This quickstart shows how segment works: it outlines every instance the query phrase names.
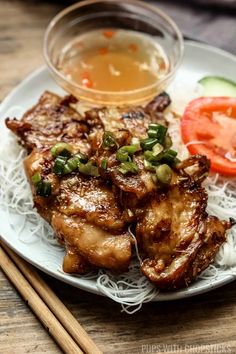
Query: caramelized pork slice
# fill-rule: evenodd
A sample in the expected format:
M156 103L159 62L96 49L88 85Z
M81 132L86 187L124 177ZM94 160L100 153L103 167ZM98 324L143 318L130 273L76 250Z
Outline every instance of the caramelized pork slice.
M190 264L186 271L185 281L188 284L193 280L205 269L214 261L216 255L219 250L220 246L226 241L226 230L232 227L234 222L233 220L229 221L231 222L221 221L217 218L213 216L208 216L205 222L205 231L203 243L196 255L195 259Z
M34 206L38 212L47 222L51 223L52 214L55 207L55 202L59 191L60 181L56 175L51 172L53 162L51 154L48 149L42 150L44 149L38 150L35 147L28 156L24 160L24 170L31 188L33 198ZM49 182L51 185L51 196L47 197L47 198L37 195L35 186L32 181L32 177L37 173L40 173L42 180Z
M137 202L147 196L147 195L156 191L157 187L154 181L153 182L152 174L144 168L143 161L143 157L140 153L140 155L134 157L133 160L139 168L139 172L135 175L126 175L122 174L119 170L119 165L114 166L107 172L110 172L110 176L112 183L118 187L122 192L122 196L124 196L124 192L132 195L136 197Z
M96 122L96 126L101 128L94 131L88 136L94 152L101 146L103 132L108 131L114 134L119 145L129 145L133 138L140 139L146 137L148 126L152 123L159 123L165 125L167 125L163 112L169 105L171 101L168 95L164 92L154 98L149 104L144 107L139 106L137 107L106 107L99 109L93 109L85 112L86 121L92 122Z
M68 215L77 215L86 219L90 223L99 226L104 230L109 230L115 233L119 232L125 229L128 221L124 216L124 213L118 199L118 193L116 196L114 193L111 185L98 178L97 179L93 178L85 177L81 175L71 175L62 179L60 186L59 193L57 197L58 205L58 210L62 213Z
M73 173L60 178L52 172L53 161L49 151L41 151L33 150L25 159L24 163L25 171L31 187L35 204L40 214L45 218L45 211L47 220L49 220L53 210L56 209L62 213L68 215L76 215L86 219L89 222L101 227L105 230L110 230L115 233L121 231L128 226L129 220L120 203L119 198L119 193L114 186L100 178L89 177L78 173ZM52 193L50 197L41 197L36 194L35 187L32 182L32 177L36 172L40 173L42 179L51 183L52 189Z
M213 261L218 250L226 238L225 233L231 226L230 222L221 221L214 217L208 216L206 212L207 200L207 193L201 186L201 173L198 174L196 168L196 159L191 158L182 165L190 167L190 161L195 162L188 184L186 180L187 173L183 176L186 178L171 185L170 188L161 194L154 195L151 200L143 206L143 211L140 215L136 230L139 245L144 254L144 260L141 266L142 272L153 282L160 288L165 289L177 288L188 285L199 274Z
M46 91L35 106L24 114L22 120L7 119L6 124L20 139L21 144L27 149L29 154L24 163L26 173L32 189L34 203L41 216L51 224L57 235L58 241L64 245L66 250L63 266L64 272L83 274L95 268L104 268L116 272L127 271L131 257L131 239L127 231L128 226L131 222L136 224L136 234L139 247L144 257L141 267L142 272L161 289L170 289L187 285L201 273L214 259L217 251L225 240L225 231L232 226L230 222L222 221L206 214L207 195L201 184L209 171L209 162L204 156L193 156L173 167L173 175L170 185L164 187L153 181L152 172L144 170L143 152L138 152L132 157L139 170L137 174L123 175L119 170L120 164L116 158L116 149L107 149L102 146L103 131L113 132L118 146L135 144L135 140L146 137L149 123L156 122L166 125L163 112L170 103L169 96L164 93L158 96L145 107L104 108L87 111L83 117L76 109L76 99L72 97L63 98ZM53 173L54 160L50 152L51 146L60 141L69 142L73 147L73 153L80 151L86 153L90 161L99 167L100 178L82 175L77 169L68 174L59 177ZM38 196L31 177L38 171L42 180L50 183L51 193L48 197ZM102 169L101 162L106 159L106 168Z
M34 203L40 215L50 223L54 229L60 242L64 244L67 252L64 261L63 269L67 272L77 273L82 274L88 272L91 268L102 267L118 272L127 268L131 258L131 241L130 237L127 233L127 226L130 220L128 216L122 209L113 187L99 178L86 177L76 173L60 178L51 172L52 159L50 161L50 152L46 151L37 151L34 149L26 159L24 163L27 176L32 188ZM52 187L52 195L46 198L38 196L32 183L32 177L36 172L40 172L41 178L50 182Z
M67 272L71 272L82 273L90 267L104 268L109 269L115 272L121 272L127 270L130 262L131 254L131 245L129 233L125 232L118 235L115 235L103 230L99 227L84 221L80 217L70 216L56 212L52 216L52 226L60 239L64 241L67 252L64 260L63 269Z
M20 137L21 144L29 151L35 148L40 149L44 149L52 146L59 141L63 141L74 144L73 145L75 152L79 150L83 152L88 152L89 148L89 145L86 139L86 135L90 129L89 125L84 120L78 112L71 108L70 103L74 99L64 98L63 99L55 94L46 91L40 98L38 103L24 114L21 120L13 119L6 119L6 123L7 127Z

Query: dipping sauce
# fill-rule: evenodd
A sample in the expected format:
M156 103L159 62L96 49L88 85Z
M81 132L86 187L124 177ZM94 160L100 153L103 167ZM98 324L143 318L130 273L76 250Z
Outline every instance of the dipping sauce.
M134 31L115 29L102 29L89 32L79 36L64 47L58 60L57 69L63 73L69 80L86 88L111 92L119 92L139 89L156 83L156 81L164 77L169 71L170 67L167 56L161 46L148 36Z

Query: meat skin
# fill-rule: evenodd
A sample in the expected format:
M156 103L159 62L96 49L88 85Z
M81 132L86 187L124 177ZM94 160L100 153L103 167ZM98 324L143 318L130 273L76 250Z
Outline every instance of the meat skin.
M24 161L24 167L32 191L34 204L40 214L53 228L59 241L66 249L63 265L64 271L69 273L84 274L94 269L104 268L116 273L127 272L131 259L133 242L128 230L129 225L134 226L138 246L142 260L140 267L143 274L160 289L169 290L187 286L213 261L220 247L226 241L226 231L233 225L233 221L222 221L206 213L207 193L201 184L209 173L210 161L204 156L193 155L173 166L173 174L169 186L159 185L154 182L152 173L144 168L143 152L138 150L132 158L138 167L138 173L125 175L120 172L120 163L116 157L116 148L106 149L102 143L104 131L108 131L114 136L117 146L131 145L147 136L147 130L150 123L158 123L168 126L163 113L170 103L169 97L165 92L158 96L145 107L114 107L94 108L81 115L76 108L80 103L72 96L61 97L46 91L37 104L25 113L21 120L6 118L6 125L19 139L20 144L29 152ZM58 142L66 142L72 146L72 154L83 153L98 167L99 177L93 177L82 174L77 170L60 177L53 172L54 160L50 149ZM31 178L36 172L40 173L41 178L51 184L51 195L47 197L38 196ZM106 159L106 169L101 168L101 163Z

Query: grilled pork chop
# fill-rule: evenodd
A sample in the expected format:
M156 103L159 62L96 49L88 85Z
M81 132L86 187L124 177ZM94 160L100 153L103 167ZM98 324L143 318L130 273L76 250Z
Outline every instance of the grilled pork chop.
M46 91L35 106L25 114L21 120L7 119L6 124L20 139L20 143L27 149L29 154L24 163L27 176L32 188L34 203L40 215L50 223L55 231L60 243L64 244L67 252L64 259L63 268L65 272L83 274L94 268L105 268L117 272L127 271L130 262L132 241L127 228L132 223L136 229L137 241L143 260L141 267L142 272L161 289L168 289L187 285L212 262L219 248L225 240L225 231L231 227L231 223L206 215L207 194L201 184L209 170L209 161L203 156L194 156L173 166L173 174L168 185L158 185L153 178L153 172L144 167L144 154L139 148L131 159L138 170L134 173L121 172L121 164L117 157L117 151L119 147L134 145L141 139L145 138L150 124L157 123L166 125L163 112L170 102L168 95L162 93L145 107L92 109L81 116L76 109L77 101L72 96L63 98ZM89 176L77 169L68 174L59 175L54 172L55 162L50 149L58 142L70 143L72 154L85 153L90 162L98 170L94 176ZM31 179L37 173L51 185L50 196L39 196ZM115 143L104 147L104 135L109 132L108 140L112 138Z
M207 193L201 186L201 182L205 178L207 170L209 169L209 164L206 158L201 156L195 156L184 162L188 162L188 167L195 165L195 176L190 176L186 173L185 177L177 175L173 182L165 193L153 195L145 205L142 213L137 224L136 231L140 246L144 250L145 258L141 267L142 272L160 288L165 289L178 288L187 285L212 262L221 244L226 240L225 231L231 227L230 222L220 221L216 217L210 216L206 213L207 199ZM177 172L182 171L183 166L179 164Z
M68 105L73 99L63 99L49 92L45 92L37 105L27 112L20 121L7 119L6 124L12 131L20 137L20 142L30 153L25 160L24 164L26 173L32 188L34 203L40 215L46 219L53 227L61 243L65 244L67 252L64 261L63 268L66 272L83 273L94 267L101 267L117 271L127 270L131 256L131 243L127 228L128 220L123 216L123 212L111 185L98 178L81 176L73 174L59 178L52 172L53 160L49 149L58 141L69 142L75 151L80 151L90 155L90 145L87 137L89 133L93 134L95 129L92 123L85 120L72 108ZM37 195L32 182L32 177L37 171L52 184L52 195L47 198ZM96 123L98 128L100 130L100 123Z

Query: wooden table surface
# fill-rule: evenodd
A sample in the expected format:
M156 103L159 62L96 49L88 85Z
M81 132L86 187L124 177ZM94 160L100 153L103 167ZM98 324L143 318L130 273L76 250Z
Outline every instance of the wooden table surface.
M141 310L133 315L122 313L119 305L105 298L93 295L64 284L42 273L43 277L83 326L104 353L236 353L236 282L207 294L184 300L165 303L152 303L144 305ZM43 63L42 52L42 39L45 28L50 19L62 8L66 6L66 2L47 1L14 1L0 0L0 100L31 71ZM0 271L0 353L4 354L43 353L60 353L60 350L6 278ZM179 20L183 17L183 10L161 1L160 7L168 8L179 24L187 32L186 24ZM228 33L228 41L224 38L220 44L217 36L218 44L235 52L235 44ZM201 39L206 40L206 33L211 33L211 27L208 23ZM225 24L232 20L232 13L228 19L224 13ZM190 34L195 31L191 21ZM212 15L212 23L217 18ZM205 18L210 19L205 11Z

